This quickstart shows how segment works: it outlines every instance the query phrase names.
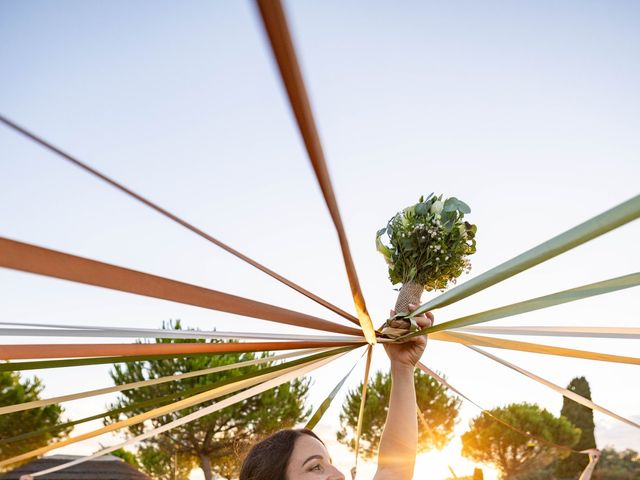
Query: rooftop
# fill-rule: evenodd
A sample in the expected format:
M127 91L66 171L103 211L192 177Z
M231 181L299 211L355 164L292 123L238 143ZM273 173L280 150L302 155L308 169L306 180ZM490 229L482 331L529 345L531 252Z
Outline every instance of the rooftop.
M152 480L147 475L141 472L118 457L111 455L106 455L71 467L63 470L38 477L38 480ZM79 456L64 455L53 455L30 462L0 476L0 480L19 480L20 476L30 474L59 465L82 457Z

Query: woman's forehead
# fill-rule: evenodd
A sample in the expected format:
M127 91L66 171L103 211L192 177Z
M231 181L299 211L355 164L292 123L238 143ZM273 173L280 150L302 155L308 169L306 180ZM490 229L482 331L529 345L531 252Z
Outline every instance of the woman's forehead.
M296 439L294 447L293 455L297 456L300 455L320 455L327 459L328 453L325 446L317 439L309 435L305 434Z

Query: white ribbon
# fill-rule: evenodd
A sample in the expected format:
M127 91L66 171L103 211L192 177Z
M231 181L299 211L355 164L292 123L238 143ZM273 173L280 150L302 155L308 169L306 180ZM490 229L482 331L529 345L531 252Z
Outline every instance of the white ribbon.
M190 330L173 330L93 326L53 325L11 322L0 322L0 325L13 325L42 328L0 328L0 336L34 336L57 337L71 337L158 338L195 339L259 339L293 341L362 342L367 342L363 336L337 335L312 335L245 332L198 331Z
M598 411L629 425L640 429L640 425L605 408L598 405L576 393L557 385L507 361L478 348L470 345L465 345L469 348L528 377L554 390L564 396L594 411Z

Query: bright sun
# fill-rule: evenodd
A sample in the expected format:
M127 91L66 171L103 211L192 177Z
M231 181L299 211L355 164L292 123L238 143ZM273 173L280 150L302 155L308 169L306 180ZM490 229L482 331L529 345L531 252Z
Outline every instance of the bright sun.
M474 468L482 468L484 476L484 480L498 480L499 476L497 470L491 466L483 464L477 464L468 460L460 455L461 446L459 437L453 439L443 450L439 451L435 450L427 453L421 454L417 457L414 480L443 480L455 478L449 467L451 468L457 477L472 476Z

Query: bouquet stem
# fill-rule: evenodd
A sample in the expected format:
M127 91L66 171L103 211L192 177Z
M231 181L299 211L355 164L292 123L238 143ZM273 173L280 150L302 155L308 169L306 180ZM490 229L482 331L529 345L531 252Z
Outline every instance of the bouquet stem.
M414 281L410 281L403 284L399 292L395 307L396 314L400 314L402 312L409 312L409 305L413 303L416 307L420 305L422 293L424 290L424 286Z
M409 305L412 304L416 306L420 304L422 292L424 291L424 286L414 281L410 281L402 285L395 306L396 315L405 314L409 313ZM410 332L412 326L412 322L406 319L394 317L387 321L382 331L387 337L394 338ZM415 321L414 326L415 329Z

